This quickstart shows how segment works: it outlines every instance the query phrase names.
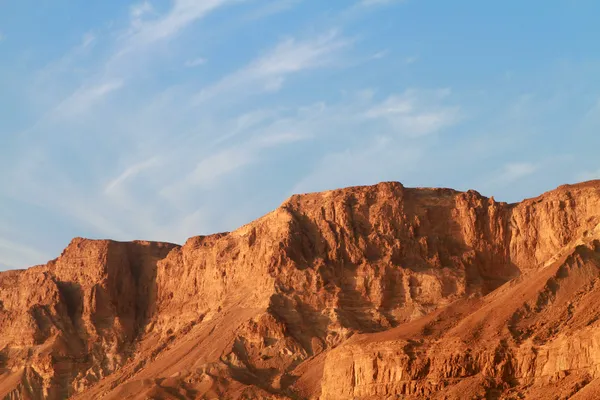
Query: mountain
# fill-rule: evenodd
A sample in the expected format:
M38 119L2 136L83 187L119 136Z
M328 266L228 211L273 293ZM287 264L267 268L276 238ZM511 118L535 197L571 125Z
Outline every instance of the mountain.
M515 205L497 202L474 191L462 192L449 189L409 188L394 182L293 196L271 213L232 232L191 238L182 246L164 243L74 239L56 260L26 270L0 272L0 399L331 399L568 399L600 399L600 180L565 186Z

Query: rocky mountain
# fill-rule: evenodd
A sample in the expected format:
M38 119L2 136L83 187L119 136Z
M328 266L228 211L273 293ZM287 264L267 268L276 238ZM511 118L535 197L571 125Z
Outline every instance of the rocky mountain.
M462 192L449 189L406 188L397 182L293 196L274 211L234 232L190 238L183 246L161 243L74 239L56 260L27 270L0 272L0 399L438 399L600 399L600 181L565 186L515 205L497 202L474 191Z

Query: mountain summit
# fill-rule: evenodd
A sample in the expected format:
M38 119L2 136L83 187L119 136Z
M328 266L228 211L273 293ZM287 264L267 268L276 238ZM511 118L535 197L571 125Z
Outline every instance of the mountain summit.
M462 192L449 189L409 188L394 182L293 196L271 213L232 232L191 238L182 246L167 243L74 239L56 260L27 270L0 272L0 399L357 399L600 398L600 180L565 186L517 204L497 202L474 191Z

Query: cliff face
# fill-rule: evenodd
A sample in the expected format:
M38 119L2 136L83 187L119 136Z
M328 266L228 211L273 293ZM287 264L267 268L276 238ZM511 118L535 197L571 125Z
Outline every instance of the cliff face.
M155 291L156 263L167 255L174 245L141 242L123 243L74 239L60 257L44 266L35 267L25 271L12 271L0 273L0 367L3 373L0 379L0 394L9 398L65 398L76 391L83 390L114 371L127 360L134 348L133 344L150 317L150 294Z
M600 265L600 181L558 188L537 198L511 205L486 198L473 191L459 192L448 189L411 189L394 182L291 197L273 212L233 232L189 239L183 246L143 242L124 243L75 239L57 260L28 270L0 273L0 396L7 398L228 398L355 399L382 398L474 398L524 395L547 399L548 392L558 396L594 396L600 361L598 281Z

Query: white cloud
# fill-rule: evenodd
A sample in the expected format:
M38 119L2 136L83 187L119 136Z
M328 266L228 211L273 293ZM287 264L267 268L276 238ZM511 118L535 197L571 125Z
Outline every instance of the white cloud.
M341 99L324 101L339 94L336 88L308 95L299 105L297 96L271 96L264 93L284 90L294 77L320 69L343 66L341 62L354 42L335 30L307 37L297 36L276 41L221 78L208 83L202 93L197 86L201 79L179 81L168 88L152 74L174 61L191 66L203 64L201 45L190 54L190 48L173 43L185 29L217 8L240 0L177 1L162 15L143 2L131 10L130 23L110 48L110 35L106 35L107 47L94 49L95 36L90 33L60 70L67 78L74 67L91 64L87 54L99 56L94 67L77 80L59 82L62 101L56 101L48 117L36 126L30 148L18 155L18 167L6 174L12 178L0 177L17 200L48 210L49 214L60 216L68 230L84 236L179 241L190 235L235 228L234 222L247 221L276 204L297 181L297 188L325 188L392 178L415 165L424 149L420 135L435 132L456 122L448 91L412 90L376 99L377 90L343 94ZM302 157L302 161L290 159L290 177L271 173L289 157ZM266 174L279 175L277 184L264 184ZM39 149L42 154L39 160L29 156ZM43 78L51 82L55 76L51 73ZM120 96L127 86L127 96Z
M91 32L87 32L87 33L83 35L82 41L81 43L81 47L85 49L86 48L90 47L96 40L96 35Z
M359 4L363 6L367 6L368 7L373 6L388 5L394 3L398 3L406 1L404 0L361 0Z
M383 50L376 53L371 56L371 59L380 59L384 58L389 54L389 50Z
M77 115L90 109L95 103L123 86L125 81L136 77L140 69L146 68L152 57L159 53L154 45L157 41L172 39L190 25L222 6L240 0L174 0L171 8L165 14L157 14L150 3L146 1L130 7L131 26L124 35L120 36L105 61L99 63L95 69L89 72L87 78L77 82L72 73L74 66L96 41L96 36L91 31L84 35L81 43L56 63L51 64L39 71L30 92L37 98L47 98L47 104L53 104L40 121L35 122L34 127L38 128L58 115L63 118L72 115ZM65 87L72 87L74 81L79 86L65 94ZM147 19L149 15L154 18Z
M132 12L132 30L130 34L129 50L141 46L147 46L159 40L165 40L173 37L192 23L202 18L209 13L220 7L233 2L233 0L174 0L173 7L163 16L157 19L145 20L140 19L147 13L148 7L135 8L136 12L143 11L141 15L134 15Z
M236 131L248 130L274 118L278 115L277 110L267 109L258 109L260 110L255 110L244 113L236 118Z
M363 110L374 109L383 103L375 103L375 91L365 90L332 104L320 101L303 106L252 109L250 103L236 116L213 119L214 106L179 112L183 92L176 92L151 101L144 100L139 109L134 107L100 110L101 132L111 132L112 138L105 143L123 143L123 149L113 149L121 167L116 169L102 161L98 166L87 160L85 167L90 180L85 188L70 179L71 172L52 164L51 157L43 158L32 166L32 157L26 157L33 170L27 170L15 177L15 181L28 183L20 188L21 197L62 216L97 236L126 240L138 238L179 242L189 235L234 228L231 224L257 217L256 210L268 211L269 204L254 204L258 195L248 194L247 207L231 215L228 207L235 206L230 194L236 187L253 180L252 174L264 174L268 164L282 152L296 152L296 146L313 146L309 158L302 165L296 190L317 189L391 179L415 164L422 151L421 145L396 135L391 126L377 127L378 122L387 122L387 112L365 118ZM403 107L413 115L425 115L432 109L444 109L448 91L426 91L412 90L392 97L414 99ZM195 127L188 135L181 135L171 122L161 127L161 121L189 120L185 128ZM107 95L111 86L107 85L88 91L97 95ZM72 148L69 152L80 151L93 156L93 150ZM281 191L289 190L293 183L286 182ZM344 149L347 144L355 141L356 145ZM273 207L281 199L273 198Z
M368 185L383 181L401 179L417 166L423 151L419 146L404 144L390 137L382 136L377 136L359 146L326 154L318 163L314 165L313 169L297 183L288 194L305 193L359 185Z
M533 174L538 170L539 166L533 163L527 162L515 162L506 164L495 179L498 184L509 184L516 181Z
M209 185L224 176L249 164L255 160L254 154L246 149L242 148L231 148L217 153L210 156L198 163L196 167L185 181L185 186L190 185L202 187Z
M204 58L200 57L198 58L192 59L185 62L184 66L190 68L199 66L203 65L208 61Z
M130 7L130 14L133 20L134 19L138 19L147 14L153 13L154 12L154 8L153 7L148 1L143 1L145 2L135 4Z
M418 61L419 57L417 56L408 56L410 57L406 57L404 61L405 64L408 65L412 64Z
M271 147L295 142L307 139L309 136L292 132L283 132L280 133L259 137L257 141L259 147Z
M13 168L0 176L2 185L10 188L7 192L11 199L59 217L67 231L94 237L107 237L124 240L143 238L172 241L185 239L185 235L207 233L222 226L215 214L221 203L215 199L227 189L219 181L258 161L267 149L302 140L302 134L290 129L278 129L264 135L254 137L258 126L271 123L278 115L270 110L262 117L247 115L234 130L230 121L215 116L216 106L205 107L200 111L187 109L192 94L198 92L191 86L160 88L145 86L142 97L132 92L125 102L117 93L126 86L142 84L141 71L155 73L166 47L159 44L175 39L187 28L219 7L240 2L240 0L174 0L169 10L160 15L147 1L131 8L130 23L120 35L117 27L106 36L107 46L93 54L96 35L90 31L83 36L81 42L57 62L49 65L37 74L29 89L35 102L41 95L46 96L40 118L22 135L29 143L25 149L15 149ZM312 40L322 53L308 54L303 41L293 43L301 53L299 68L320 64L321 59L330 59L327 53L340 37L319 37ZM158 195L161 188L189 177L197 186L184 187L181 193L189 206L181 209ZM287 64L279 68L279 75L266 72L257 85L258 90L277 90L295 67ZM1 251L0 263L21 266L32 264L31 259L40 259L40 254L10 253ZM206 147L206 143L215 142L221 132L225 138L232 133L241 136L242 145ZM198 196L205 187L216 187L217 193L202 197L199 205ZM189 59L188 66L202 65L205 59ZM268 65L257 66L250 74L260 74Z
M373 106L364 114L365 118L372 119L379 119L387 121L398 133L410 136L419 136L426 135L437 132L460 121L460 108L456 106L450 106L438 104L451 93L448 89L444 89L432 92L409 90L400 95L392 95L382 102Z
M68 217L78 224L91 228L97 233L113 238L121 238L132 237L113 218L109 209L100 205L104 199L97 195L95 188L86 188L76 184L69 179L69 171L61 170L48 155L41 152L40 148L32 146L29 153L24 155L28 158L23 163L15 165L12 175L13 181L20 184L11 186L5 193L25 204L29 204L48 211L56 215Z
M92 86L85 86L81 87L55 109L54 114L56 116L65 117L69 118L88 111L96 104L112 93L122 88L125 82L118 80L110 81L102 82Z
M594 103L590 105L588 110L585 114L581 122L581 126L585 129L588 129L592 131L597 131L600 124L600 97Z
M277 92L281 90L285 81L284 77L279 76L266 81L264 87L264 92Z
M266 17L286 11L292 8L303 0L276 0L268 3L256 10L247 15L245 19L252 20L261 19Z
M408 114L413 112L413 100L396 96L391 96L382 103L374 107L367 111L366 116L370 118L375 118L392 116L400 114L401 115Z
M340 145L321 155L317 161L312 163L312 168L293 188L291 192L309 192L354 185L372 184L379 181L404 179L415 174L415 169L419 169L419 162L431 144L436 144L435 137L424 140L421 135L436 132L459 122L458 113L459 107L447 104L451 93L448 89L432 90L411 89L402 93L390 95L385 101L376 102L374 90L365 90L352 95L347 102L329 107L322 105L309 117L311 130L315 137L323 137L340 135Z
M29 246L0 237L0 264L10 267L22 267L26 264L28 266L51 260L47 255Z
M330 63L332 53L348 45L348 41L340 37L336 31L332 31L315 39L306 41L298 41L292 38L284 41L264 57L258 60L249 67L249 71L258 76L266 76L287 74L326 65Z
M82 97L93 100L103 97L108 94L119 89L123 86L123 81L110 81L108 82L102 83L96 86L91 87L86 91L82 91Z
M106 185L105 189L105 193L110 193L116 190L124 183L128 180L135 178L138 175L146 170L160 165L159 159L157 156L152 158L132 165L125 169L120 175L113 179Z
M286 77L292 74L312 69L328 66L334 61L338 51L350 45L351 41L342 37L334 30L328 33L309 40L298 41L297 39L291 38L283 41L266 54L252 62L242 69L224 78L215 84L206 88L199 93L196 99L196 103L201 103L222 95L235 91L236 99L247 93L257 91L274 91L280 89Z
M6 38L6 37L1 31L0 33L0 42L5 40Z
M576 176L577 181L584 181L595 180L600 179L600 169L593 171L587 171L580 173Z
M178 181L173 182L161 190L162 195L172 200L187 193L209 188L223 178L257 161L261 153L270 148L303 140L308 137L299 133L284 132L268 133L257 136L241 144L228 147L211 154L197 163L191 172Z

